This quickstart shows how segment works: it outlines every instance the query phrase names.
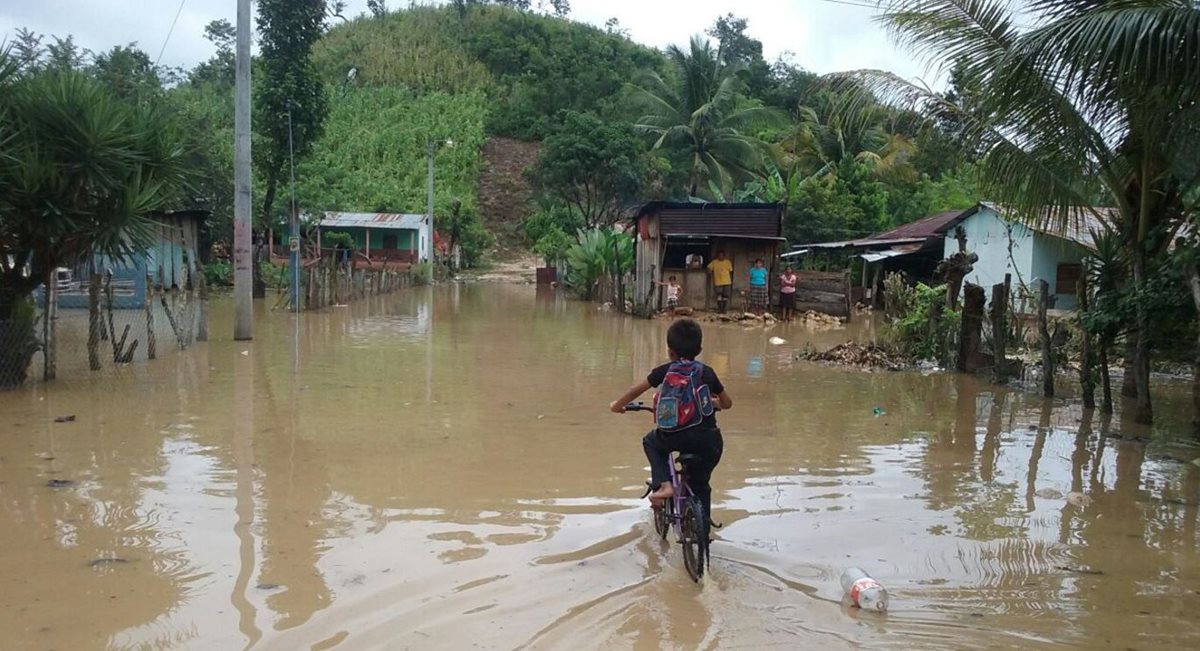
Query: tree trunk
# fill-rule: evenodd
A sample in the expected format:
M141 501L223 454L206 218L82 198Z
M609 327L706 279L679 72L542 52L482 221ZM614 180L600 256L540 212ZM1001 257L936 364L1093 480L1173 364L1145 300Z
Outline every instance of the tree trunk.
M1121 396L1132 399L1137 397L1136 374L1135 370L1136 350L1135 334L1131 333L1125 336L1125 345L1122 365L1123 373L1121 391Z
M1052 348L1052 339L1049 331L1047 314L1050 300L1049 286L1047 280L1039 280L1040 288L1040 297L1038 311L1038 323L1041 352L1043 376L1043 393L1046 398L1054 397L1054 360Z
M261 266L264 259L263 252L269 249L270 243L265 247L260 243L254 247L252 277L253 275L253 298L266 298L266 286L262 275ZM261 215L261 224L270 223L270 217L277 191L277 175L271 171L267 176ZM269 252L265 259L269 260Z
M100 332L102 325L100 306L101 276L93 271L90 276L88 300L89 310L89 331L87 343L89 366L90 370L96 371L101 369L99 353Z
M1095 380L1093 372L1094 362L1092 348L1092 335L1084 327L1080 320L1081 342L1080 378L1083 404L1086 409L1095 409ZM1081 316L1087 313L1089 309L1089 300L1087 280L1087 274L1080 273L1077 288L1079 311Z
M46 281L44 294L45 298L45 307L43 315L44 324L43 347L44 366L43 371L43 380L48 381L56 379L56 357L57 295L57 274L55 268L51 267L46 275Z
M1101 375L1102 391L1102 402L1101 409L1102 413L1109 414L1113 414L1113 400L1108 352L1111 345L1107 337L1102 337L1099 348L1098 353L1099 370Z
M1137 392L1134 421L1141 424L1151 424L1153 420L1149 381L1150 365L1149 316L1144 300L1137 300L1135 304L1135 344L1134 375ZM1146 287L1146 263L1143 245L1137 244L1134 253L1134 279L1136 291L1140 294Z
M1200 333L1198 333L1198 339L1194 353L1193 370L1192 403L1193 408L1192 421L1192 432L1194 437L1200 438ZM1193 264L1188 266L1187 273L1188 282L1196 309L1200 313L1200 268Z

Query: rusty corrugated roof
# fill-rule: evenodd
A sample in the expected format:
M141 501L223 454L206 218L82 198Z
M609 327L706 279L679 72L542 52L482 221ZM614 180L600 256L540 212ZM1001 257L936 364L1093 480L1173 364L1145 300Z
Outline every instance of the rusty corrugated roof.
M379 213L325 212L319 223L321 227L375 228L382 229L419 230L424 226L425 214Z

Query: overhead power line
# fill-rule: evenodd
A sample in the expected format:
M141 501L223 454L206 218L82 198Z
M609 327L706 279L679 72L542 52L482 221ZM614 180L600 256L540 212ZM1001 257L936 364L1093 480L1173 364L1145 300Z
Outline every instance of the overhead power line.
M181 0L178 8L159 53L155 61L155 67L159 64L172 35L175 27L187 0Z

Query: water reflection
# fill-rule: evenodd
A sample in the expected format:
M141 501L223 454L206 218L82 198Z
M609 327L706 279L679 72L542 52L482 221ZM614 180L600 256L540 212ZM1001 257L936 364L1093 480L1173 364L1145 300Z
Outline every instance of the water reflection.
M1083 412L1071 401L1049 402L967 377L847 371L798 362L793 354L808 341L822 348L854 335L781 324L770 332L706 323L705 356L735 396L736 408L720 416L727 447L715 480L716 519L724 522L707 585L695 587L682 570L678 546L655 539L638 495L646 473L637 440L648 421L604 414L604 399L664 360L667 320L635 321L529 288L453 286L412 291L300 318L298 342L294 317L263 313L255 343L217 341L103 384L77 382L0 396L0 628L13 648L377 648L382 647L615 648L996 648L1195 646L1200 640L1197 514L1200 469L1173 459L1188 450ZM886 619L856 616L841 607L836 575L849 563L866 566L893 591L894 612ZM1159 404L1187 399L1168 387ZM71 412L77 423L52 423ZM74 483L53 490L51 478Z

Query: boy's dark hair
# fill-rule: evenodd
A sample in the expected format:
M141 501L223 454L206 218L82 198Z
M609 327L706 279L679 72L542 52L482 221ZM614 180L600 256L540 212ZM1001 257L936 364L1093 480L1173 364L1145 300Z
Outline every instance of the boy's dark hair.
M669 328L667 334L667 346L675 355L683 359L693 359L699 355L702 349L702 339L703 335L701 326L694 319L686 318L674 322Z

